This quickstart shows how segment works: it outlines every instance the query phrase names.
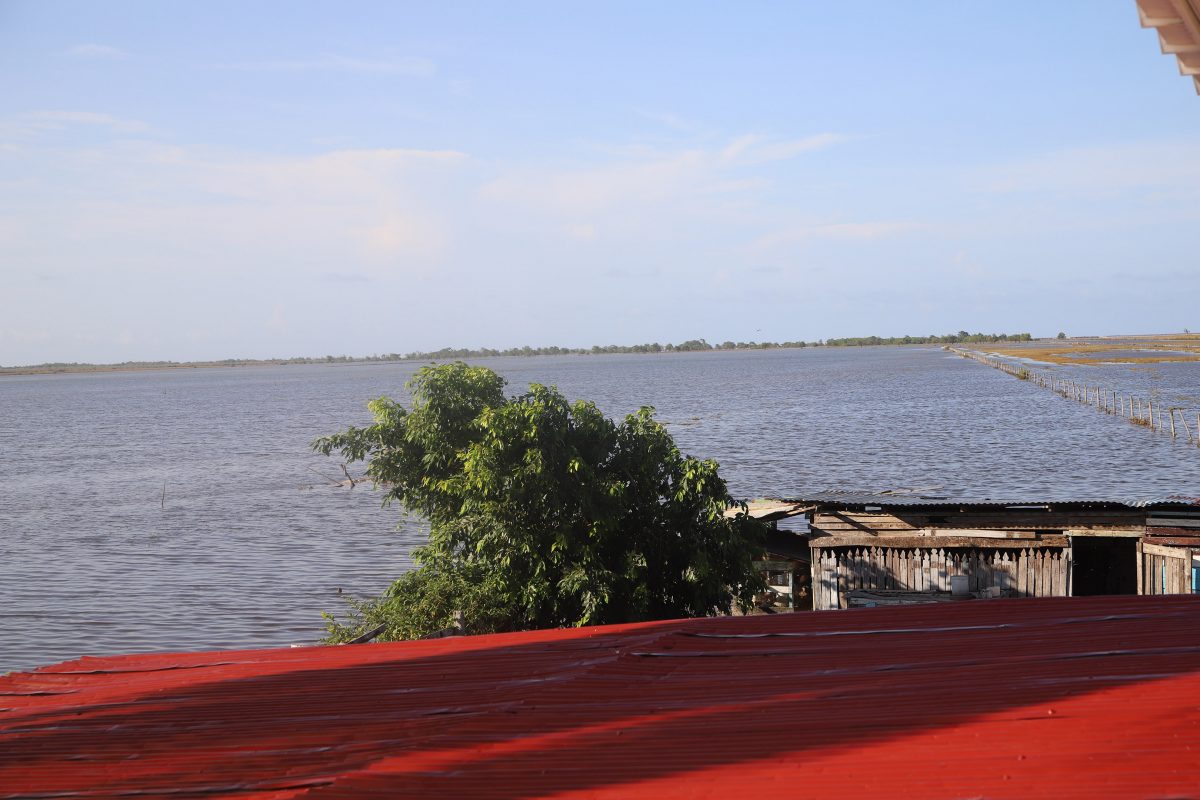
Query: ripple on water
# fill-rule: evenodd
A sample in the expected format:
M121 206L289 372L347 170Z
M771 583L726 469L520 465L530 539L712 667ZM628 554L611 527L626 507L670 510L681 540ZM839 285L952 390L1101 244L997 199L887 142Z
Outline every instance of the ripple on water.
M315 472L338 479L337 463L308 452L313 437L369 420L364 402L385 393L400 397L414 364L328 365L20 377L0 379L0 403L5 419L5 458L0 460L0 531L5 557L0 564L0 669L24 668L78 656L130 651L275 646L319 638L322 610L339 610L338 589L355 596L376 593L411 565L408 552L424 538L421 525L379 505L380 495L363 486L352 490L328 485ZM506 376L514 393L533 381L556 385L570 397L591 399L613 416L653 404L684 451L718 460L737 496L786 495L828 488L877 489L940 485L944 494L1029 498L1200 494L1200 449L1185 447L971 361L928 348L830 349L784 351L482 360ZM1066 367L1125 391L1200 396L1200 364L1156 364L1151 368Z

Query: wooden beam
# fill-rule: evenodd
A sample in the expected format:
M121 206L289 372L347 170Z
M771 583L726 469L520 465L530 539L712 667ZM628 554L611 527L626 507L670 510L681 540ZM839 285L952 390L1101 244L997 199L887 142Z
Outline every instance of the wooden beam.
M795 568L796 562L777 560L762 560L752 562L755 568L759 570L767 571L790 572Z
M1069 542L1068 537L1060 535L1046 535L1036 539L999 539L964 536L894 536L880 537L858 534L847 534L819 537L810 539L810 546L814 549L863 546L910 549L961 548L995 549L1000 548L1065 548Z
M1177 14L1170 16L1150 16L1139 6L1139 22L1142 28L1158 28L1170 25L1179 24L1183 21Z
M1191 554L1190 549L1186 548L1164 546L1143 542L1143 552L1150 554L1173 558L1190 558Z
M1200 536L1156 536L1145 540L1147 543L1183 547L1200 548Z
M958 528L923 528L915 535L934 537L939 539L946 537L963 537L993 539L1037 539L1039 534L1034 530L1009 530Z
M1200 42L1200 5L1193 5L1193 0L1171 0L1171 5L1180 19L1195 41Z
M1140 538L1146 534L1146 529L1118 529L1070 528L1065 531L1068 536L1079 537L1102 538L1106 537L1113 538L1117 537L1132 538Z

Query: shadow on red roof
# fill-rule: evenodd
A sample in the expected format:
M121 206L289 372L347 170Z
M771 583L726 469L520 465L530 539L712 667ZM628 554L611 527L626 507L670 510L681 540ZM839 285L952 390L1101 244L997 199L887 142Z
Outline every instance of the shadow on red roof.
M1133 797L1200 796L1200 598L1106 598L987 601L765 617L690 620L379 645L90 658L0 678L0 797L226 796L237 797L656 797L835 796L842 797Z

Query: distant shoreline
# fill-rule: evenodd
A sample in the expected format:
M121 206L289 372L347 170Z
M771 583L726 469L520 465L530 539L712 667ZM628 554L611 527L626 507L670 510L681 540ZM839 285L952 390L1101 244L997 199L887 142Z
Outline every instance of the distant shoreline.
M943 344L986 344L1033 341L1028 333L1010 334L972 334L961 332L942 336L912 336L881 338L876 336L821 340L814 342L723 342L713 345L702 339L688 340L679 344L651 343L627 346L613 345L584 348L538 347L511 348L504 350L490 349L443 348L437 351L365 356L361 357L337 356L265 359L228 359L212 361L177 362L164 361L99 364L81 363L50 363L0 368L0 377L8 375L17 376L166 370L325 364L366 364L447 360L453 359L566 355L659 354L687 352L716 352L831 347L893 346Z
M746 351L835 347L902 346L961 343L966 344L990 344L1006 342L1029 342L1033 339L1026 334L976 334L917 337L862 337L804 342L724 342L713 345L702 339L663 345L656 343L627 346L613 345L585 348L525 347L502 350L490 349L443 348L437 351L365 356L337 356L174 362L168 361L95 364L91 363L51 363L0 368L0 376L71 374L102 372L118 372L331 364L355 364L362 365L407 362L424 362L455 359L577 355L652 354Z

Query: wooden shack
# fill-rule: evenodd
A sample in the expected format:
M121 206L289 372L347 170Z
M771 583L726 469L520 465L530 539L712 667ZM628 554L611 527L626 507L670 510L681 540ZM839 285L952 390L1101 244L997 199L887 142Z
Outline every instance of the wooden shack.
M910 495L830 493L783 501L808 519L808 531L801 533L811 551L812 607L816 610L978 598L1191 593L1200 591L1200 498L1178 497L1144 500L1051 501L1047 502L966 500Z
M747 510L737 505L726 512L727 516L745 513L770 525L761 558L755 562L767 586L767 595L756 600L757 610L772 613L783 611L812 610L813 606L811 579L810 550L806 539L789 530L778 528L778 522L802 515L807 507L786 501L764 500L752 502Z

